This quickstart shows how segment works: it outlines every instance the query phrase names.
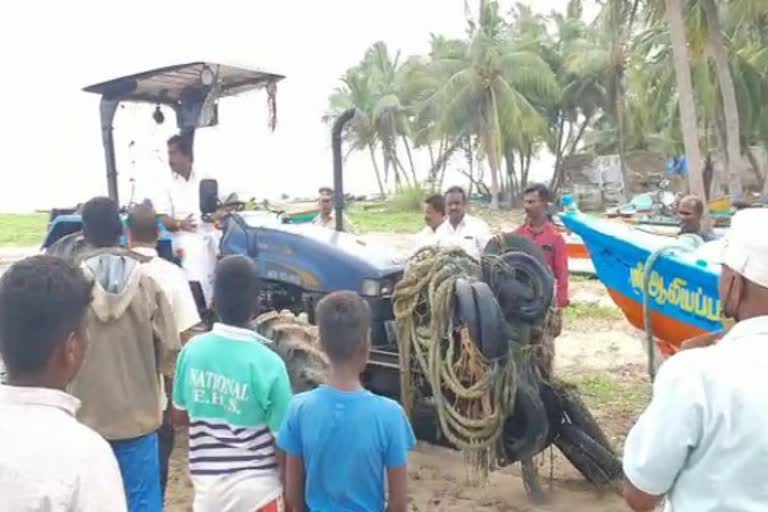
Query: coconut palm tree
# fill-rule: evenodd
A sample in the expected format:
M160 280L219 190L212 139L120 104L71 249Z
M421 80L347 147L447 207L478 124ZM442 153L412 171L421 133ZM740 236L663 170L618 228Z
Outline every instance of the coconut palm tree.
M343 112L351 108L355 108L356 113L345 133L345 138L350 146L350 150L368 150L373 167L379 190L382 196L386 194L376 155L376 147L379 142L378 132L373 121L373 110L376 102L376 98L371 87L371 78L359 69L354 68L347 71L342 80L342 85L336 89L329 99L330 111L322 118L326 122L332 122Z
M726 137L725 152L728 175L729 192L732 198L740 198L743 194L742 178L743 162L741 151L741 139L738 104L736 97L736 91L729 61L728 51L724 42L720 21L720 13L714 0L699 0L706 17L709 46L714 61L722 98L722 108L724 116Z
M465 54L459 57L442 58L433 63L435 69L449 69L451 75L424 104L424 108L430 108L439 113L439 125L444 132L455 133L460 122L460 130L477 137L480 144L481 155L487 158L491 173L491 207L497 209L499 204L501 155L504 145L504 134L546 134L547 122L534 103L554 102L560 94L553 72L544 60L534 52L522 50L511 42L495 1L481 0L478 18L470 23L470 41Z
M670 29L675 73L677 82L681 125L687 161L689 185L691 192L701 197L706 197L703 176L703 169L701 152L699 144L698 125L690 65L690 58L686 34L686 27L681 0L665 0L665 16Z

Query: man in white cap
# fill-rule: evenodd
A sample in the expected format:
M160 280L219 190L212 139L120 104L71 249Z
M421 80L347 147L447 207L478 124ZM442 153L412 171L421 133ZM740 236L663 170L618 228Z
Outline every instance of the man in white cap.
M720 298L724 316L735 321L734 325L715 345L687 350L674 356L662 366L655 382L652 402L627 437L624 454L625 500L635 512L653 511L665 496L667 512L764 511L768 509L768 479L764 473L768 456L768 313L768 237L755 235L755 230L768 224L768 209L749 209L736 213L723 245L721 257Z

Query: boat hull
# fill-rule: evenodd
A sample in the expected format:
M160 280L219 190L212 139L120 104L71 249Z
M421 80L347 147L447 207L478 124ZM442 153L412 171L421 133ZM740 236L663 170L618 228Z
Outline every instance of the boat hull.
M664 354L674 353L683 341L701 334L721 329L720 304L718 296L719 266L696 257L696 253L687 253L679 249L661 253L651 271L648 290L652 332ZM675 242L667 237L659 236L632 229L623 223L589 217L579 213L563 215L562 220L568 229L582 238L591 256L597 276L606 287L612 299L623 312L630 323L641 330L645 328L643 309L644 265L652 254Z

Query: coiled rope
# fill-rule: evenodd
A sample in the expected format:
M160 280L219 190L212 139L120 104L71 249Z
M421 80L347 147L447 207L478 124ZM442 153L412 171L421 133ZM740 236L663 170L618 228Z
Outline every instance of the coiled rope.
M401 401L408 414L412 413L417 391L413 377L426 380L431 391L442 433L450 443L464 452L472 466L483 474L487 473L493 463L496 443L501 437L505 421L512 411L517 387L515 362L512 357L491 361L485 358L470 335L468 327L454 325L453 314L455 305L454 286L458 278L480 278L480 264L460 249L425 248L417 253L410 261L403 278L394 289L394 313L399 329L398 344L401 370Z

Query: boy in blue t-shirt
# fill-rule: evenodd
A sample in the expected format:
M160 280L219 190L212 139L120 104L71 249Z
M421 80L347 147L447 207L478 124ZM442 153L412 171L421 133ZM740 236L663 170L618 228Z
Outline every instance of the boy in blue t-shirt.
M287 415L278 435L278 445L286 454L286 501L293 512L383 512L387 505L390 512L405 512L407 503L407 458L415 443L415 437L404 411L397 402L371 393L363 388L359 377L366 365L370 348L369 334L370 312L367 303L354 292L338 292L327 295L317 306L316 315L321 344L331 361L331 371L328 384L295 396L290 403ZM388 495L385 504L385 470Z

